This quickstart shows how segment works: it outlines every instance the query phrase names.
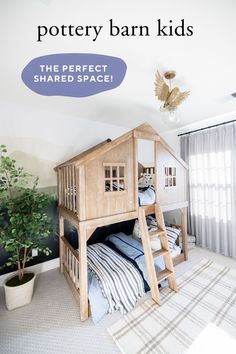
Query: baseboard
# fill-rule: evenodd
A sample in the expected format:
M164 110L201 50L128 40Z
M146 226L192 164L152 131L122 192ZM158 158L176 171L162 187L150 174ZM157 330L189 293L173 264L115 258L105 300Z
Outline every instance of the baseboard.
M58 268L59 266L59 258L57 258L32 266L26 268L27 271L32 271L36 274L39 274L55 268ZM0 286L3 286L5 280L12 275L16 273L15 270L14 272L8 273L0 276Z

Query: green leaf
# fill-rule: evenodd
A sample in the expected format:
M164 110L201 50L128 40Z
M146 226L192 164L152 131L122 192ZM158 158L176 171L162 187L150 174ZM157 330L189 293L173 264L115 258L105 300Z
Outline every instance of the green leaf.
M51 252L48 248L43 245L43 241L50 235L53 229L51 220L46 211L53 198L45 193L40 193L37 191L38 179L32 180L32 176L21 167L16 167L16 161L7 156L7 149L5 145L0 145L0 233L0 246L4 248L9 255L9 257L5 265L10 264L17 264L18 259L17 252L19 252L19 259L21 263L23 261L24 249L30 250L32 246L39 249L47 255ZM27 257L28 262L32 257Z

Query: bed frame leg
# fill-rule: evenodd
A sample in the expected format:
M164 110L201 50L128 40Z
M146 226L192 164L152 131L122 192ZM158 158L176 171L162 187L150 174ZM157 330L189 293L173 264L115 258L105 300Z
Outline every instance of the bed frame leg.
M79 227L78 231L79 239L79 278L80 300L80 315L81 321L83 321L87 320L89 316L88 299L88 294L87 273L87 240L86 229L82 227Z
M186 208L181 208L181 218L182 236L182 246L184 255L184 259L185 261L188 260L188 251L187 234L187 208L185 207Z
M60 271L62 274L63 270L63 261L64 257L63 250L63 243L61 239L62 236L64 236L64 216L63 218L60 214L59 216L59 248L60 264Z

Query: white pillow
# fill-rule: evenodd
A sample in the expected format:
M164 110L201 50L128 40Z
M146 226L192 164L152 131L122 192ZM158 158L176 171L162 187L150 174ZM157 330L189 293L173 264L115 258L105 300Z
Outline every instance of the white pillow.
M133 232L133 238L137 239L137 240L141 241L141 232L139 222L140 221L136 220L134 225ZM161 245L159 237L154 237L150 239L151 243L151 247L153 251L156 251L160 249L161 247ZM147 217L147 223L149 232L158 228L155 226L156 222L154 218L150 217Z
M151 216L147 216L146 219L147 224L148 228L148 231L152 231L157 230L157 223L155 219ZM133 230L133 238L135 238L139 240L141 239L141 232L138 218L135 222Z
M138 240L142 239L141 238L141 232L138 219L136 220L135 221L135 222L132 235L134 236L132 237Z
M160 238L158 237L152 237L150 241L151 243L151 247L154 252L161 249L161 245Z
M173 249L176 244L176 241L178 237L179 237L181 233L181 229L174 228L166 226L166 230L169 247L171 249ZM141 232L138 219L137 221L136 219L133 230L133 238L137 239L137 240L141 241ZM151 240L151 247L153 251L157 251L161 248L161 244L160 239L159 237L152 237ZM153 231L157 229L157 225L156 221L153 217L149 216L145 219L147 219L148 231Z
M139 201L139 205L150 205L155 203L155 191L151 188L147 188L145 191L141 192L138 193Z

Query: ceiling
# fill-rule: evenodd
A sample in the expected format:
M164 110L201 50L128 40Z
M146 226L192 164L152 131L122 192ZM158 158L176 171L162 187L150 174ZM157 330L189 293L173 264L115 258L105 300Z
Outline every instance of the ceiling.
M230 94L236 91L236 45L236 0L182 0L162 1L158 0L140 1L116 1L102 0L96 2L92 0L81 1L43 0L0 0L0 18L1 62L0 71L1 81L0 102L13 102L34 107L39 110L47 110L66 115L105 122L126 127L133 127L146 120L161 132L173 129L162 122L159 104L154 95L154 78L157 68L161 73L173 69L178 73L174 83L184 90L191 89L191 95L180 107L180 127L229 112L236 112L236 99L230 98ZM69 52L106 54L122 58L127 63L127 74L122 84L116 89L85 98L55 97L41 96L29 90L21 80L21 72L28 62L38 56L55 53L71 53ZM105 32L94 43L89 37L65 37L61 36L46 38L41 43L37 42L37 25L103 25L105 31L110 17L119 25L149 25L151 34L149 37L110 37ZM178 24L183 17L187 25L194 26L194 35L187 37L156 37L156 20L160 18L167 23L171 19Z

